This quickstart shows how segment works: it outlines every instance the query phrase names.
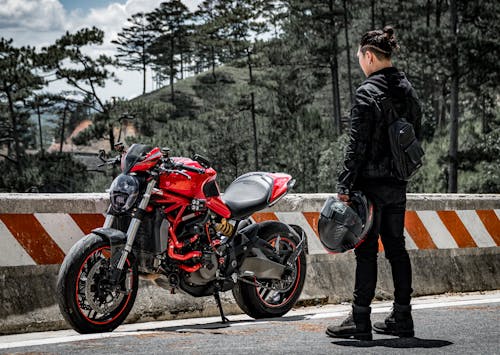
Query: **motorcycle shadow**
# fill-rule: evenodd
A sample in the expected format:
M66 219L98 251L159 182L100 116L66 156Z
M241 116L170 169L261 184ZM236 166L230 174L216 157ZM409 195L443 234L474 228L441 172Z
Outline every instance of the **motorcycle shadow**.
M210 323L187 325L175 326L158 328L150 329L150 331L157 332L166 332L189 333L204 333L209 332L213 334L220 334L213 331L227 329L233 327L245 325L250 325L255 324L255 325L268 323L271 322L283 322L300 321L306 319L306 317L301 315L302 316L289 316L285 318L272 318L252 319L244 320L230 321L226 323L219 322Z
M408 338L400 338L378 339L373 340L369 341L365 340L357 341L359 340L353 340L333 341L332 344L343 346L355 347L362 348L379 347L398 348L402 349L411 348L439 348L455 344L447 340L429 339L423 339L415 337L410 337Z

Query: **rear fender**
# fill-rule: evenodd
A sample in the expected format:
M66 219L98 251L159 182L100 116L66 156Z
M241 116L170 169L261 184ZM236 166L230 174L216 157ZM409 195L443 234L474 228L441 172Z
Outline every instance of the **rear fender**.
M269 256L269 244L258 236L263 235L277 231L291 232L296 237L299 242L297 246L297 254L300 254L301 251L307 249L306 233L298 225L291 225L278 221L264 221L264 222L248 225L237 232L246 237L247 243L251 246L259 247L265 254Z
M260 237L270 233L281 232L288 232L294 235L298 241L296 248L290 256L287 262L287 266L293 264L306 245L305 234L298 226L290 226L284 223L277 221L267 221L250 225L241 229L238 233L243 237L241 239L242 245L236 247L245 254L241 261L240 270L244 275L246 271L259 278L280 279L286 266L277 262L274 248L270 244Z
M266 222L259 223L260 227L258 233L258 234L263 235L267 233L271 233L275 231L288 231L292 233L296 237L299 242L297 246L296 254L298 255L303 250L308 254L307 245L307 237L305 232L300 226L291 224L289 225L285 223L277 221L264 221Z

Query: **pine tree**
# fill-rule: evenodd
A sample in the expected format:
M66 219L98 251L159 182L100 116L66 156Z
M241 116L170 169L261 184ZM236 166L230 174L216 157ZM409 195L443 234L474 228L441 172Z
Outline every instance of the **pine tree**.
M5 128L4 132L3 142L8 142L8 154L3 157L14 164L19 174L22 170L22 159L28 141L27 140L29 124L28 120L29 113L24 106L24 101L31 97L35 91L42 88L45 82L36 72L38 60L34 48L28 47L24 47L18 48L12 45L12 40L0 38L0 104L2 107L2 115L0 120Z
M223 0L218 3L219 24L221 23L222 30L225 35L223 38L229 48L229 54L231 59L236 60L244 58L248 70L248 74L250 90L250 110L252 122L254 150L254 162L255 170L259 170L258 144L256 114L255 99L255 91L253 87L255 83L254 74L255 63L253 58L256 54L256 38L266 30L266 25L258 19L262 16L264 1L258 1L242 0L238 1Z
M81 29L73 34L68 32L55 42L55 44L41 50L44 57L45 69L53 74L56 80L63 80L74 89L82 99L80 101L94 112L94 125L100 128L94 132L100 135L95 138L102 138L102 132L107 131L111 151L114 149L115 139L113 129L116 122L110 113L114 103L104 100L97 88L104 88L107 80L113 80L118 81L109 67L118 63L112 58L101 53L96 59L84 53L83 48L88 45L103 45L104 32L94 27Z
M291 20L296 22L299 27L303 28L304 43L311 55L312 65L328 68L330 75L332 85L333 121L338 136L341 132L341 104L339 84L339 62L338 58L340 53L338 42L338 36L345 22L343 8L333 0L310 1L288 0L290 11Z
M193 19L194 25L194 32L193 39L195 55L198 59L197 71L200 72L207 68L211 69L214 82L216 81L215 69L217 65L225 61L225 45L224 22L220 13L220 0L204 0L198 7Z
M135 71L142 71L143 79L143 86L142 93L145 94L146 90L146 77L147 67L151 61L151 54L148 50L152 43L153 37L149 23L145 14L141 12L133 15L128 19L128 25L121 30L117 39L112 41L113 44L117 45L118 54L116 56L119 60L120 64L128 70Z
M155 32L155 37L149 49L154 64L157 72L161 74L166 73L169 79L169 83L171 92L171 101L175 102L175 96L174 83L179 70L178 64L182 63L183 55L183 51L186 46L185 40L188 35L189 22L192 17L187 7L179 0L171 0L161 3L159 7L152 12L147 14L147 18L151 25L151 29Z

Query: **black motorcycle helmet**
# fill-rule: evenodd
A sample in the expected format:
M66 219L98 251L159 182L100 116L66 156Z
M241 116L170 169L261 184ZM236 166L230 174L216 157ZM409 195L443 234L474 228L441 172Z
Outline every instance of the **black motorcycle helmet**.
M341 253L355 248L365 239L367 234L373 223L373 204L359 191L354 191L350 197L350 202L345 202L341 201L336 197L330 196L325 203L321 211L318 223L318 229L321 241L326 250L333 253Z

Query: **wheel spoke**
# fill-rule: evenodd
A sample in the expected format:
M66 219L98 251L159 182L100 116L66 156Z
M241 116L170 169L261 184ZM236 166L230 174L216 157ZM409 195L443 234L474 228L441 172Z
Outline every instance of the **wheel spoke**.
M80 310L82 315L90 321L106 322L115 318L117 314L121 313L126 306L130 297L115 291L110 287L108 279L108 270L110 266L109 259L107 259L103 253L104 247L95 251L86 259L85 263L82 267L76 285L77 304ZM126 283L132 288L133 271L129 268L127 271ZM130 267L129 261L127 266Z
M262 293L261 294L262 299L265 300L266 300L272 290L270 289L261 289Z
M294 286L298 281L299 273L296 265L294 265L293 269L289 270L283 277L281 280L264 283L260 283L260 288L257 284L258 280L255 280L258 294L262 301L269 306L278 307L286 303L294 294L296 289ZM279 257L281 263L284 263L295 248L295 246L291 240L285 235L277 235L269 240L268 243L273 246L275 251ZM264 284L266 287L262 287Z

